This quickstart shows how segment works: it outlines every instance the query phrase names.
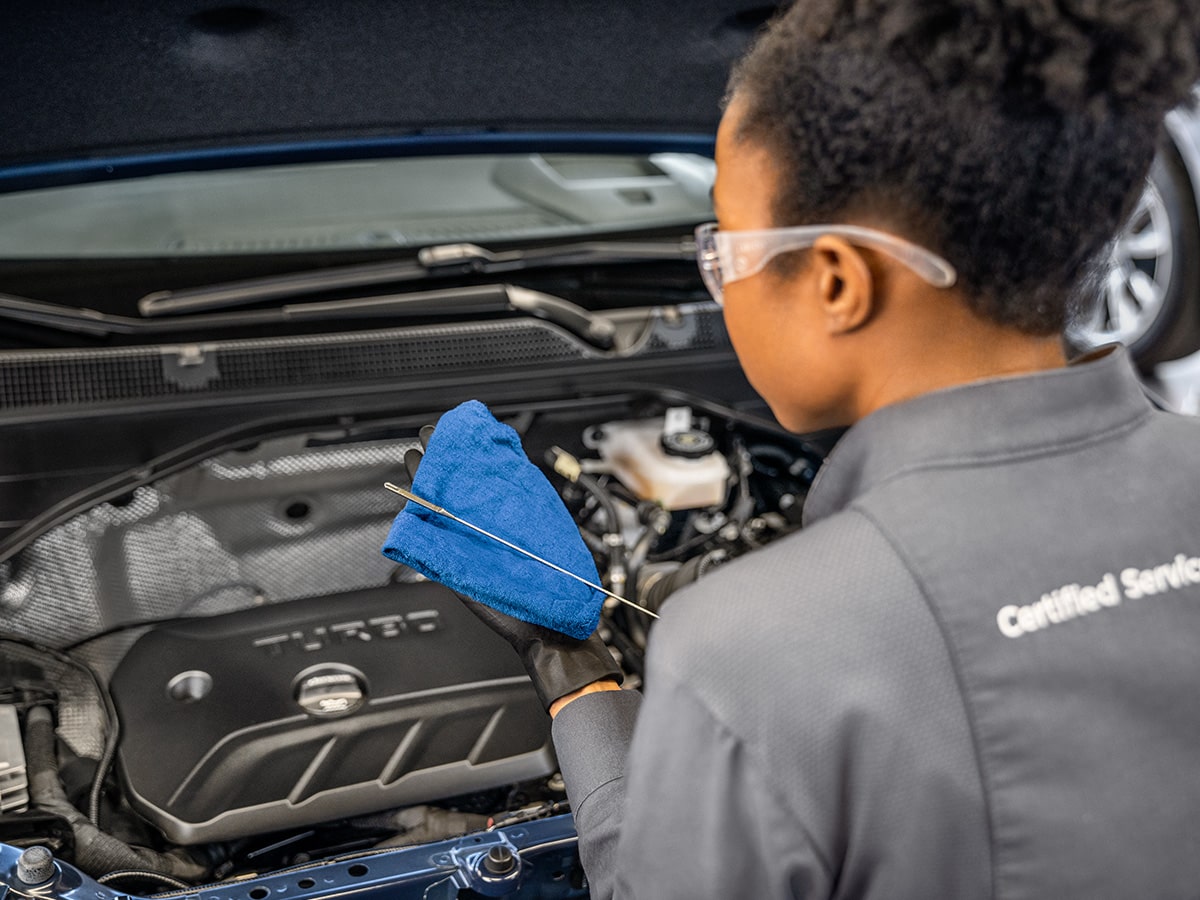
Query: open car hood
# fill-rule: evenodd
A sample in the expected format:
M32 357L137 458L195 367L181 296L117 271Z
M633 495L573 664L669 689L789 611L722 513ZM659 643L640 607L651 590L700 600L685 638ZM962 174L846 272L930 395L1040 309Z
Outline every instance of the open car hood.
M195 0L76 5L53 0L11 13L0 39L13 80L0 158L0 674L0 897L31 885L44 900L136 900L170 887L195 900L286 896L299 900L520 896L586 898L588 889L544 710L513 652L450 593L378 552L399 504L383 485L398 478L423 426L466 399L478 399L518 432L531 461L573 457L580 471L614 470L579 494L572 481L552 476L610 584L653 606L651 588L795 531L824 447L781 431L752 390L694 261L693 226L711 216L712 142L728 70L774 5L705 0L685 8L643 0L582 4L279 0L223 8ZM643 677L646 623L609 609L604 627L630 687Z
M265 148L300 150L339 143L382 143L381 153L403 152L404 141L503 135L639 134L712 135L728 70L775 6L750 0L699 0L684 7L663 1L568 4L545 0L501 4L458 0L424 3L361 0L350 5L316 0L280 0L220 5L200 0L95 4L52 2L20 5L7 14L0 45L10 79L6 97L8 127L0 139L0 174L10 188L90 179L114 173L78 164L84 161L171 156Z

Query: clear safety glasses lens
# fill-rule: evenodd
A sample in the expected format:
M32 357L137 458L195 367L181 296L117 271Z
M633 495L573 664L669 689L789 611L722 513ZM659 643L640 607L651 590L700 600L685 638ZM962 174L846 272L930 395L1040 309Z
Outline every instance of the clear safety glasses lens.
M717 226L714 222L697 227L695 232L697 263L703 280L710 294L719 305L723 305L723 283L720 254L717 247L715 238Z
M935 287L944 288L952 286L957 278L956 271L946 260L919 246L887 233L857 226L841 225L817 225L746 231L720 231L715 223L706 223L695 230L697 260L704 282L716 302L723 305L723 289L725 285L758 273L776 256L783 252L810 248L823 235L842 236L851 243L889 255Z

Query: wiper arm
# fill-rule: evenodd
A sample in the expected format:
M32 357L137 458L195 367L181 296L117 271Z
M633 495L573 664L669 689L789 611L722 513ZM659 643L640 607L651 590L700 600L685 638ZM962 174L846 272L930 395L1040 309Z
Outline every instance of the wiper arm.
M617 329L611 319L586 309L557 296L513 285L497 284L378 297L317 302L285 306L280 309L292 322L307 319L386 316L400 313L413 315L462 314L514 311L552 322L600 349L612 349Z
M329 291L468 274L499 274L522 270L591 263L689 260L694 258L695 244L689 240L614 242L592 242L493 253L473 244L452 244L427 247L420 250L416 261L392 262L347 266L235 281L198 288L159 291L148 294L138 301L139 312L145 317L153 317L202 312Z
M505 284L483 285L340 300L286 305L273 309L150 320L105 314L91 309L65 307L0 293L0 319L24 322L61 331L99 337L118 335L160 335L220 328L336 320L448 315L459 316L514 311L552 322L599 349L608 350L614 346L616 327L611 320L553 295Z

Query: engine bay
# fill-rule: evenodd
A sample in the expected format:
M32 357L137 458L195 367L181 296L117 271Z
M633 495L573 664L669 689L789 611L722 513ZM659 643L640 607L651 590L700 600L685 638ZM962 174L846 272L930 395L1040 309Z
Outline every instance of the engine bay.
M18 847L42 844L99 881L126 889L178 889L468 834L478 835L568 811L545 716L516 656L446 589L383 557L378 550L401 501L383 488L418 441L416 418L343 429L280 431L206 455L47 529L0 566L0 604L7 632L0 642L0 841ZM519 433L529 458L540 465L571 511L607 589L656 610L678 584L799 527L804 498L825 453L764 419L694 397L642 392L493 410ZM634 689L642 683L650 620L612 599L603 610L599 632Z

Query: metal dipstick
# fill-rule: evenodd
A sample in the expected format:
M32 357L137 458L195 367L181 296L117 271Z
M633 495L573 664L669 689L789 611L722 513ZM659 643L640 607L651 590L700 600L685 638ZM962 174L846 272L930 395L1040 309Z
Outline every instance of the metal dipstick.
M389 490L437 514L448 518L543 565L572 578L594 589L655 619L660 618L657 614L629 600L585 579L570 571L461 518L442 507L418 496L409 490L388 482L384 486Z

